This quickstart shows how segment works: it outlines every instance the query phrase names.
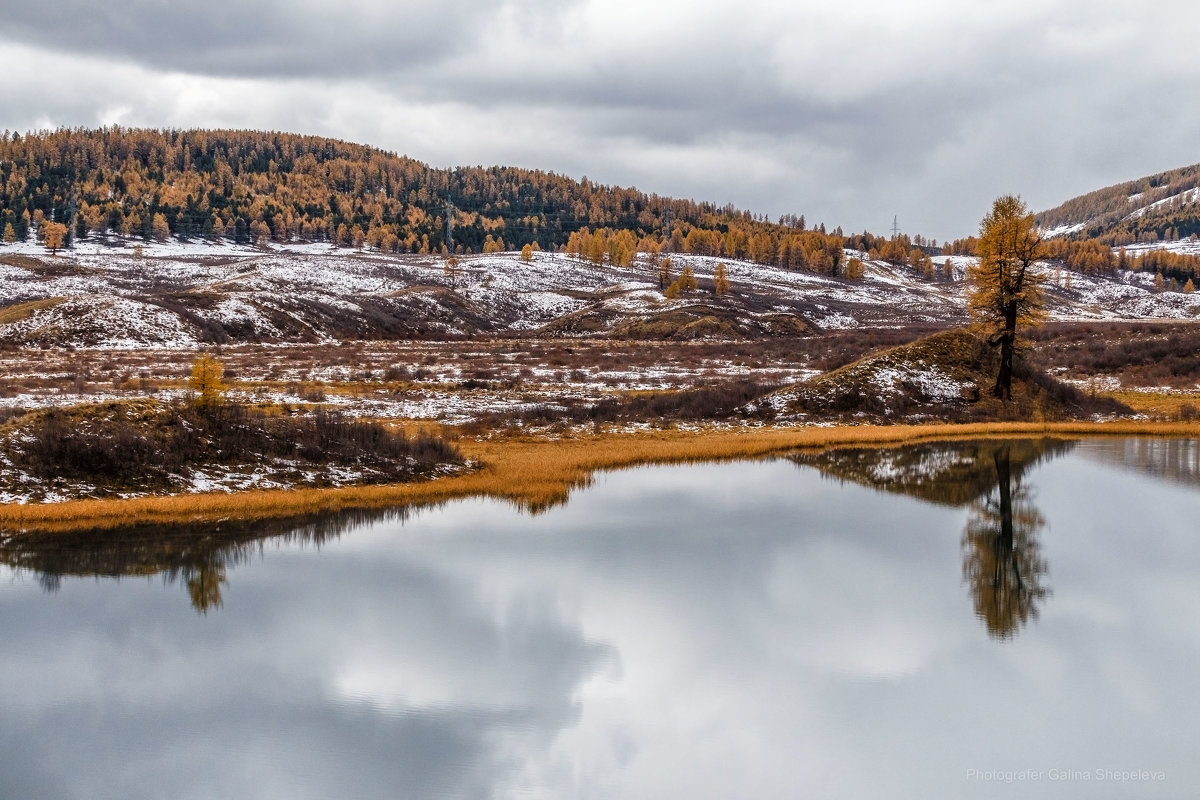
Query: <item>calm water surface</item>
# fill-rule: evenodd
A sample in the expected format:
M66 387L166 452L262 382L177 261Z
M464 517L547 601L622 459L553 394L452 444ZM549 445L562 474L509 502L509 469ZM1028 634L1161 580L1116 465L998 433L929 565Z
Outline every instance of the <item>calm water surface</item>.
M1000 797L1175 798L1199 796L1200 448L1196 442L1130 441L1015 441L812 454L761 462L637 469L601 475L566 504L533 518L497 501L462 502L408 516L324 520L279 530L262 527L133 531L119 538L4 539L0 554L0 798L563 798Z

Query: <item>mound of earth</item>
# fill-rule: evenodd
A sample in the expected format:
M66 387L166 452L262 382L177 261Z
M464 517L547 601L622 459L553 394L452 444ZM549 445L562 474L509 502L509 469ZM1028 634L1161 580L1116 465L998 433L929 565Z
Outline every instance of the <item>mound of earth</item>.
M796 385L779 390L745 409L755 415L771 409L778 420L827 419L896 422L995 420L1067 420L1130 413L1130 409L1113 400L1089 396L1068 385L1036 372L1023 363L1015 364L1011 401L1003 402L991 394L1000 361L997 352L967 329L952 329L869 356Z
M270 488L323 487L400 482L450 473L464 468L460 454L443 439L427 435L407 436L403 431L325 411L298 417L276 415L234 404L165 403L148 399L39 410L15 417L0 427L0 502L47 502L75 499Z

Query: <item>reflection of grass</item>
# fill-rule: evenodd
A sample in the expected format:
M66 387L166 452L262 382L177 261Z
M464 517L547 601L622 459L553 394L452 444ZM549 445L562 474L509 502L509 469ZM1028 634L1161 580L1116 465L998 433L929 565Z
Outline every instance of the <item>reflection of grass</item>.
M144 523L222 520L226 518L266 518L344 509L437 504L459 498L483 496L507 500L524 509L536 512L565 501L571 489L589 484L594 471L646 464L663 464L760 457L794 448L898 443L924 440L1039 435L1078 436L1115 435L1200 436L1200 424L1139 422L1077 423L1017 423L726 430L705 432L657 431L629 434L602 434L563 439L513 439L457 443L465 456L481 462L481 469L469 474L417 483L349 488L256 491L234 494L219 493L119 500L86 500L56 504L0 505L0 529L57 529L117 527L133 520Z

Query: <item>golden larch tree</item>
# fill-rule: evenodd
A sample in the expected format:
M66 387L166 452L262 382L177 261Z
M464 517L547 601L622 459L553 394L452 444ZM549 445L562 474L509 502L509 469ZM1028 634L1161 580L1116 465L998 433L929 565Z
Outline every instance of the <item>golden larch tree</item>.
M42 224L43 239L45 247L55 254L63 245L68 230L65 224L53 221L47 221Z
M1000 360L993 395L1010 401L1014 354L1018 345L1017 333L1018 325L1038 325L1045 317L1045 305L1041 285L1044 277L1036 271L1035 264L1043 255L1043 242L1032 214L1018 196L1006 195L995 200L991 212L981 220L977 263L968 268L967 277L969 282L968 307L976 327L990 346L999 348Z
M221 362L211 355L204 354L194 364L188 382L189 387L197 393L196 404L202 408L215 406L223 402L226 387L223 382L224 368Z
M715 265L713 277L713 293L718 296L727 294L730 290L730 286L727 274L727 269L725 264L722 262Z

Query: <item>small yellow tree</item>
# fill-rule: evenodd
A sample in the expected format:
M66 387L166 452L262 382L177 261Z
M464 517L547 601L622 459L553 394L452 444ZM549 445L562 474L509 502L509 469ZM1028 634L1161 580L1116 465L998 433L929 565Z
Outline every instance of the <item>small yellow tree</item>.
M522 248L520 256L522 261L526 263L531 263L533 260L533 250L532 245L527 243Z
M714 269L713 280L713 291L715 295L719 296L729 293L730 287L725 263L718 263Z
M67 228L64 224L52 221L43 223L42 228L44 239L44 246L54 254L62 247L67 233Z
M201 407L211 407L222 403L224 399L225 386L222 380L224 371L222 363L211 355L204 354L194 363L188 383L189 387L197 393L196 404Z
M7 244L11 244L16 242L16 232L11 222L7 222L3 231L3 241Z
M680 273L678 280L681 292L689 292L696 291L698 287L698 281L690 265L685 264Z
M660 290L665 291L672 282L672 260L668 257L663 257L658 264L658 275Z
M158 242L166 242L170 235L170 229L169 224L165 216L161 213L157 213L152 216L151 223L151 237Z
M859 257L852 257L847 261L846 276L848 279L857 281L863 278L865 270L864 262Z

